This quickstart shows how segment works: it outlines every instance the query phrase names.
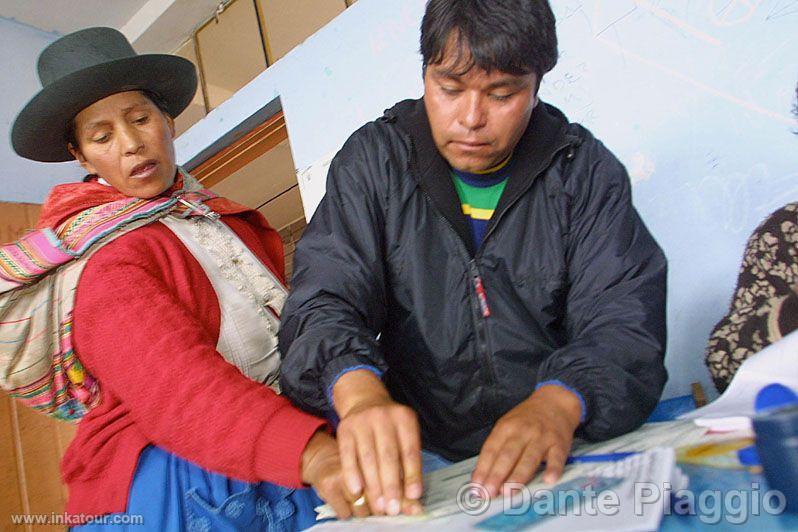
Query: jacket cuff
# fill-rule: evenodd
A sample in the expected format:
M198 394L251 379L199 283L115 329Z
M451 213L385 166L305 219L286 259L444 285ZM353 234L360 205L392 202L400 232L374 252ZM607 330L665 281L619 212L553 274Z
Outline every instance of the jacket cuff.
M541 386L553 385L564 389L574 394L580 402L581 407L580 424L582 424L586 421L587 415L587 405L583 395L573 387L565 383L558 379L551 379L538 383L535 388L536 392Z
M378 378L382 378L383 372L378 368L362 357L350 355L335 358L326 364L322 374L322 382L324 386L325 396L327 400L329 408L334 412L333 392L333 387L342 376L349 372L357 370L368 370L375 374Z

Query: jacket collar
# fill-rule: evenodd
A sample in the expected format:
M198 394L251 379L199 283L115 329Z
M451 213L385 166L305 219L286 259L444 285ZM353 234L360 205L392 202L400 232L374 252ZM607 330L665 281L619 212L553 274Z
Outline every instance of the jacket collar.
M412 144L410 157L411 171L422 189L459 236L472 258L476 253L468 220L462 211L460 201L450 175L450 167L435 146L423 98L416 100L406 100L387 110L383 119L388 122L396 122L409 136ZM488 228L488 233L503 211L518 199L531 185L535 178L549 166L553 157L561 148L570 143L569 137L566 133L568 122L564 115L552 106L539 101L532 114L527 128L515 149L513 164L507 184Z

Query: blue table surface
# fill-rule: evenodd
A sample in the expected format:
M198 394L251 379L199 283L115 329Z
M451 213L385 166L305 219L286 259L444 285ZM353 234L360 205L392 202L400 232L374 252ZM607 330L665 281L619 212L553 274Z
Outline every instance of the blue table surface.
M769 488L763 474L741 470L730 470L683 464L678 465L689 477L690 483L688 488L697 502L703 492L709 503L704 511L696 511L694 515L665 515L661 523L660 531L707 530L733 530L794 531L798 530L798 514L788 513L773 515L767 512L763 503ZM731 502L727 504L723 502L727 497Z
M747 470L729 470L686 464L679 464L680 469L690 478L688 489L696 503L692 515L679 515L674 511L669 515L663 516L660 531L730 530L798 531L798 514L788 513L773 515L767 512L763 503L769 488L763 473L753 473ZM674 420L680 415L694 409L695 405L692 396L682 396L660 402L648 421L653 422ZM702 494L706 502L702 511L698 502Z

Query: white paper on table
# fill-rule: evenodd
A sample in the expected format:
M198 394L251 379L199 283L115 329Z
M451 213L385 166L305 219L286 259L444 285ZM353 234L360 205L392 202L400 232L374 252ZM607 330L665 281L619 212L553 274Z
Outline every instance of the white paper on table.
M681 419L691 419L698 425L710 428L717 431L751 430L751 418L755 413L755 404L756 396L763 387L773 383L779 383L798 392L798 330L788 335L745 360L739 368L726 391L717 399L708 405L679 417Z
M600 476L623 477L623 482L610 490L617 496L617 506L607 508L606 513L601 512L599 507L594 506L591 512L585 503L563 515L557 515L541 521L528 528L523 527L519 529L543 530L547 532L602 531L625 532L658 530L662 517L670 505L670 494L686 488L689 480L676 466L675 451L670 447L659 447L631 457L610 465L604 464L593 474ZM523 519L519 519L519 524L523 523Z
M474 457L424 475L424 496L422 500L425 512L423 517L373 517L345 522L329 522L319 525L313 529L330 530L344 527L354 530L384 529L402 526L420 530L426 529L429 524L431 530L450 524L449 517L461 513L457 500L457 494L461 487L470 482L470 478L476 464L476 457ZM674 421L670 422L649 423L637 430L613 439L598 443L577 442L574 446L572 453L576 455L593 454L607 454L617 452L640 452L659 447L680 447L698 443L707 431L689 421ZM608 465L605 462L569 464L565 469L563 475L558 483L563 483L595 472ZM533 490L553 487L541 481L540 474L527 487ZM321 515L328 516L334 515L331 507L326 505L319 508ZM498 508L501 503L501 499L494 501ZM468 522L475 520L464 516ZM464 519L458 519L454 521L458 524Z

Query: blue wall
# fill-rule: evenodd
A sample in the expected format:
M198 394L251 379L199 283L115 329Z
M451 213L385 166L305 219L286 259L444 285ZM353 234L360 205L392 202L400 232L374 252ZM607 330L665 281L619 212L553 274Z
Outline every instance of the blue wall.
M14 21L0 17L0 64L2 68L0 75L0 130L5 136L0 145L0 201L41 203L49 189L55 184L74 180L82 175L76 163L54 164L37 163L21 158L13 152L10 142L10 130L14 119L23 106L41 88L35 69L36 61L41 50L58 37L54 34L48 33Z
M655 2L595 2L568 0L555 2L562 58L556 70L545 79L541 97L561 107L571 119L587 126L619 156L633 176L635 205L669 257L669 340L668 365L671 375L666 394L686 393L689 381L708 381L702 353L710 330L728 308L746 238L768 213L789 201L798 201L798 137L792 134L798 123L791 114L798 75L798 11L794 2L773 1L749 2L656 2L657 7L645 7Z

